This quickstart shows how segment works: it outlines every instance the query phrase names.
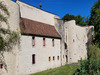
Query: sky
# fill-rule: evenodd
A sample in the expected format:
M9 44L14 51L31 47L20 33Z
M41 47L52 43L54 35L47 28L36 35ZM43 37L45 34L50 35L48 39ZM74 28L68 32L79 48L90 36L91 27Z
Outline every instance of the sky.
M40 8L39 5L40 7L40 1L42 5L42 8L40 9L42 9L49 12L53 13L60 16L61 19L64 15L68 14L78 16L76 15L81 15L82 17L86 16L84 17L90 16L91 7L93 6L96 1L97 3L97 0L20 0L26 3L34 6ZM14 1L16 0L12 0Z

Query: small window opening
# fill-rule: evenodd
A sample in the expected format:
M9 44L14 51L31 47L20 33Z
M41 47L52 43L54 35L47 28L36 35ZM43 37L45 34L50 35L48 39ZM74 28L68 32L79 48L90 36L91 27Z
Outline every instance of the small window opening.
M53 60L54 62L55 58L53 55Z
M43 38L43 46L45 46L45 38Z
M64 59L64 54L63 57Z
M54 48L54 39L52 39L52 45Z
M2 69L3 68L3 64L0 64L0 69Z
M33 54L32 57L32 64L35 64L35 54Z
M32 46L35 46L35 37L32 37Z
M65 49L67 49L67 44L65 42Z
M73 42L75 42L75 40L73 38Z
M51 61L51 57L49 57L49 61Z
M57 56L58 61L59 60L59 56Z

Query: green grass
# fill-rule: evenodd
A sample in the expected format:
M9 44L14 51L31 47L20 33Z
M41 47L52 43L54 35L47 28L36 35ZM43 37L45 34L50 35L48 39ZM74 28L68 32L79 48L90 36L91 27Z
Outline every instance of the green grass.
M79 66L80 65L67 65L54 69L48 70L41 72L33 74L30 75L73 75L73 74L75 71Z

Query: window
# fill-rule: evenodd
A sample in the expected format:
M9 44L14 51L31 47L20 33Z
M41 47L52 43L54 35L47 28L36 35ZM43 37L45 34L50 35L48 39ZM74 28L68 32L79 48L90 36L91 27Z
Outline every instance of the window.
M67 45L68 44L64 43L65 45L65 49L67 49Z
M64 54L63 57L64 59Z
M32 37L32 46L35 46L35 37Z
M54 48L54 39L52 39L52 45Z
M32 57L32 64L35 64L35 54L33 54Z
M53 55L53 60L54 62L55 58Z
M43 38L43 46L45 46L45 38Z
M51 61L51 57L49 57L49 61Z
M75 42L75 40L73 38L73 42Z
M0 64L0 69L2 69L3 68L3 64Z
M59 56L57 56L58 61L59 60Z

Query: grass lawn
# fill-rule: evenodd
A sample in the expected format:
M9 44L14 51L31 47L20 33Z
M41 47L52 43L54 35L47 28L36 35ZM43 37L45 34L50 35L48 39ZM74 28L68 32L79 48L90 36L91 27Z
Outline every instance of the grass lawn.
M73 74L75 71L79 66L80 65L66 65L58 68L45 71L33 74L30 75L73 75Z

